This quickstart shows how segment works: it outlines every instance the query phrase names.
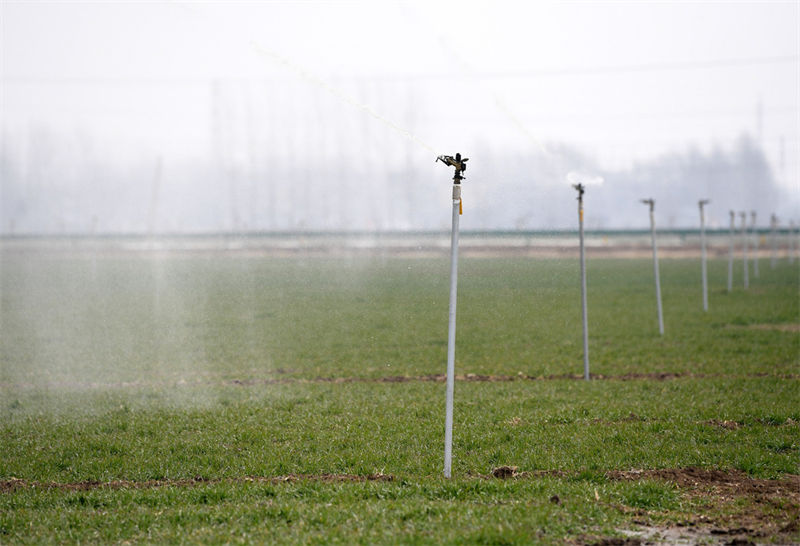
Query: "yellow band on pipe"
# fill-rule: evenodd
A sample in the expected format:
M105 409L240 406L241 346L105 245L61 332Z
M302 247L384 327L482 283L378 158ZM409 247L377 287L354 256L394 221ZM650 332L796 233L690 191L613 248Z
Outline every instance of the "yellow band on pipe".
M583 222L584 216L584 212L582 208L580 211L580 221Z
M462 215L463 213L463 202L461 198L459 198L459 215Z

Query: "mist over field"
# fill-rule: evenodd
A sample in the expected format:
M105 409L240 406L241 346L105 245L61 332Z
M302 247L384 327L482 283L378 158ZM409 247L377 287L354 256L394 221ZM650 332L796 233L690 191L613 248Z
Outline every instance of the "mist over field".
M299 231L410 231L447 229L450 173L430 161L413 163L408 152L399 157L359 154L347 140L337 142L335 152L324 156L292 142L244 143L242 155L229 159L217 150L195 160L155 156L114 164L97 144L77 150L68 138L55 136L42 129L14 151L7 145L0 156L2 175L2 234L131 234ZM732 148L706 153L697 150L677 151L619 171L604 171L577 149L561 145L548 155L539 151L511 154L475 147L464 185L465 229L495 230L566 229L576 226L575 193L566 182L566 173L581 169L602 175L606 184L588 191L586 220L588 229L641 228L646 226L647 214L638 199L655 197L660 227L695 227L698 221L697 200L713 196L707 222L712 227L726 227L729 210L758 210L764 228L771 213L792 218L798 207L797 195L778 185L762 149L744 133ZM279 155L280 147L289 148L288 157ZM363 138L372 141L371 130ZM326 148L312 145L314 151Z
M573 229L576 223L575 196L565 177L576 170L606 180L586 195L587 229L646 228L649 220L638 199L654 197L659 227L697 227L697 200L708 197L707 222L712 228L727 226L728 210L755 210L762 229L775 212L784 226L800 216L798 181L798 6L791 3L646 4L551 4L502 2L488 6L464 6L440 2L384 4L282 3L170 3L122 4L5 2L0 8L0 92L0 235L240 233L286 231L414 231L447 229L450 172L434 161L437 155L461 153L471 159L464 184L464 230Z

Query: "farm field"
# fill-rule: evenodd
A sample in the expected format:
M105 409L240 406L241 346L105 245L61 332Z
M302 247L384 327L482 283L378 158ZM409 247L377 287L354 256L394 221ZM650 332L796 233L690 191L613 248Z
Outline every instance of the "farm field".
M463 258L459 268L453 480L442 478L449 262L445 257L416 258L370 255L334 257L131 253L89 255L7 252L0 258L0 543L84 542L513 543L587 544L652 542L723 543L736 539L790 544L800 539L800 268L781 259L774 270L765 259L747 291L741 288L741 262L737 260L734 292L726 293L727 260L709 261L710 312L702 312L698 259L667 259L660 262L666 335L659 337L650 259L590 259L588 264L591 382L583 381L578 259Z

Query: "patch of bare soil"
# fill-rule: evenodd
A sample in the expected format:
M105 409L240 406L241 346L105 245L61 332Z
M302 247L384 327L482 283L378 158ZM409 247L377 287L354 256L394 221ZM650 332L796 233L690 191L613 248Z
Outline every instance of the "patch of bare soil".
M651 516L664 517L659 513L620 505L615 507L632 518L632 522L638 529L621 531L627 537L583 537L575 542L582 545L642 544L651 545L691 545L754 544L753 540L776 542L783 544L800 544L800 475L787 475L777 480L753 478L738 470L722 470L687 467L689 468L616 471L606 472L608 479L625 481L658 480L672 482L702 508L698 513L690 514L671 526L654 526L650 521ZM573 476L577 473L553 470L528 472L519 471L517 467L505 465L495 468L490 475L479 476L483 479L523 479L549 476L564 477ZM561 499L555 498L550 501L560 503Z
M654 479L672 482L680 488L699 491L710 488L725 495L742 496L765 495L779 495L794 499L800 506L800 475L787 475L779 480L773 480L753 478L738 470L722 470L688 467L677 469L665 469L614 471L607 472L608 478L616 480L631 480Z
M638 538L633 537L629 537L623 538L614 537L612 538L606 538L600 539L596 541L588 543L592 546L638 546L642 544L642 540Z
M800 333L800 323L778 323L776 324L752 324L744 326L730 325L727 327L732 328L742 328L750 330L757 330L776 331L796 333Z
M242 385L300 383L384 383L435 382L446 382L446 374L428 374L416 376L353 377L320 377L309 379L298 378L266 379L257 379L244 381L234 380L229 384ZM795 379L800 378L800 374L789 374L779 375L764 373L759 373L739 375L721 374L700 374L688 372L661 372L639 373L634 372L618 375L591 374L591 379L609 381L664 381L685 378L699 379L732 377L743 378L779 377L783 379ZM454 380L464 382L499 382L532 381L584 380L584 376L580 374L527 375L520 372L515 375L473 374L475 373L457 374Z
M398 383L421 382L446 382L446 374L427 374L416 376L353 377L318 377L309 379L299 378L272 378L241 380L231 380L227 384L247 386L267 384L310 383L331 383L335 384L358 383ZM465 382L497 382L530 381L579 380L584 380L583 374L555 374L535 376L519 373L515 375L492 375L468 373L466 374L456 374L455 380ZM684 372L655 372L651 373L630 373L616 376L597 374L592 374L591 378L598 380L618 380L622 381L635 380L653 380L660 381L688 377L702 378L708 376Z
M669 526L654 526L649 518L665 514L624 506L615 507L631 517L638 529L620 531L627 537L585 537L578 540L578 544L613 545L647 544L652 545L679 544L750 544L767 541L785 544L798 544L800 539L800 475L786 475L776 480L753 478L738 470L689 468L613 471L605 473L609 479L626 481L661 480L673 483L699 507L698 512L679 517L679 521ZM90 480L70 483L42 482L12 478L0 481L0 494L26 489L58 489L68 491L84 491L102 488L115 489L140 489L164 487L189 487L205 484L230 483L290 483L308 481L328 483L380 481L393 481L395 476L378 473L369 475L325 474L291 474L283 476L250 476L214 479L199 477L182 479L137 481L119 480L104 482ZM577 473L558 470L519 471L517 466L496 467L489 476L473 476L482 479L532 479L544 477L568 477ZM563 501L555 494L549 501L559 505Z
M689 537L685 544L709 543L718 544L751 544L765 538L776 539L780 543L797 543L800 518L800 475L785 475L782 479L774 480L753 478L738 470L720 470L689 467L690 468L620 471L611 471L606 474L610 479L625 480L658 479L673 483L705 508L701 514L695 514L687 518L678 525L682 534ZM656 528L660 535L669 536L675 528ZM662 542L649 540L644 543L657 544L671 544L676 542ZM711 518L707 514L717 514ZM744 499L750 502L739 502Z
M70 491L84 491L103 488L110 489L144 489L166 487L188 487L205 484L232 483L290 483L308 481L328 483L382 481L386 482L394 480L394 476L378 473L367 475L337 474L293 474L272 477L252 476L212 479L200 477L181 479L148 480L142 481L117 480L105 482L89 480L85 481L64 483L31 481L14 478L7 480L0 480L0 493L6 493L24 489L56 489Z
M595 380L616 381L663 381L687 378L698 379L731 377L746 378L778 377L784 379L800 379L800 374L776 374L760 373L736 375L724 374L702 374L687 372L660 372L640 373L632 372L627 374L615 375L591 374L591 379ZM456 374L455 380L466 382L497 382L530 381L584 380L584 376L580 374L555 374L534 376L521 373L514 375L489 375L470 373L466 374ZM429 374L418 376L395 376L371 378L317 378L305 381L312 382L330 382L335 383L368 382L398 383L413 382L446 382L446 374Z
M22 383L0 382L0 388L34 388L39 387L85 389L124 388L139 388L168 385L177 387L220 384L247 387L262 385L279 385L321 383L339 384L362 383L385 383L446 382L445 374L427 374L415 376L351 377L316 377L312 378L292 377L270 377L226 380L215 380L201 379L190 381L182 379L178 381L114 382L107 383L91 382L62 382ZM696 379L719 378L756 378L773 377L783 379L800 379L800 374L779 374L763 373L741 374L702 374L686 372L654 372L650 373L630 373L615 375L592 374L590 379L608 381L662 381L686 378ZM529 375L520 373L514 375L490 375L469 373L456 375L456 381L465 382L559 381L584 380L583 374L572 374ZM284 370L277 370L277 374L286 374Z
M713 419L694 422L697 424L703 424L721 428L727 430L736 430L748 426L785 427L798 426L799 422L787 417L785 421L779 421L764 419L757 419L753 424L730 420ZM613 426L625 423L645 423L663 422L661 419L643 417L631 412L628 416L616 419L593 418L590 422L595 425ZM505 423L511 426L519 425L522 421L517 417Z
M713 493L719 495L734 497L750 496L757 497L781 496L796 502L800 509L800 475L788 474L778 480L753 478L737 469L728 470L708 469L693 467L672 469L622 470L614 470L606 472L608 479L623 481L658 480L670 482L690 493L704 494ZM517 466L504 465L493 469L491 476L497 478L531 478L547 476L567 477L576 473L558 470L519 471Z
M584 544L639 544L651 546L705 546L752 545L756 544L750 539L752 530L743 528L726 530L722 532L699 528L642 526L634 530L619 530L626 538L604 538L599 541L587 540Z

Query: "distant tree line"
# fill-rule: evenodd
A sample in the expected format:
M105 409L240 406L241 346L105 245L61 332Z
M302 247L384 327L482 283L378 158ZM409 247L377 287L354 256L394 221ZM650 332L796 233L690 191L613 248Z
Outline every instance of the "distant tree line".
M4 130L0 155L0 232L4 234L139 234L215 232L447 230L449 224L447 174L438 166L418 164L400 149L395 160L382 161L378 150L391 149L392 143L373 143L368 160L356 161L329 145L326 154L314 154L303 145L302 136L289 137L281 150L240 137L239 150L219 150L207 156L180 160L157 154L117 154L85 135L62 135L39 125L18 136ZM762 150L750 136L742 135L733 147L703 152L696 148L676 151L621 171L602 172L590 157L571 145L549 145L529 153L505 153L478 145L464 152L471 160L464 191L463 229L508 230L572 229L576 223L576 195L565 179L569 171L581 171L604 177L604 185L589 187L585 199L587 229L646 228L649 217L638 199L654 197L659 227L695 227L698 221L697 200L711 198L707 213L709 227L726 227L729 210L756 210L765 228L773 211L787 220L798 211L798 196L778 185Z

